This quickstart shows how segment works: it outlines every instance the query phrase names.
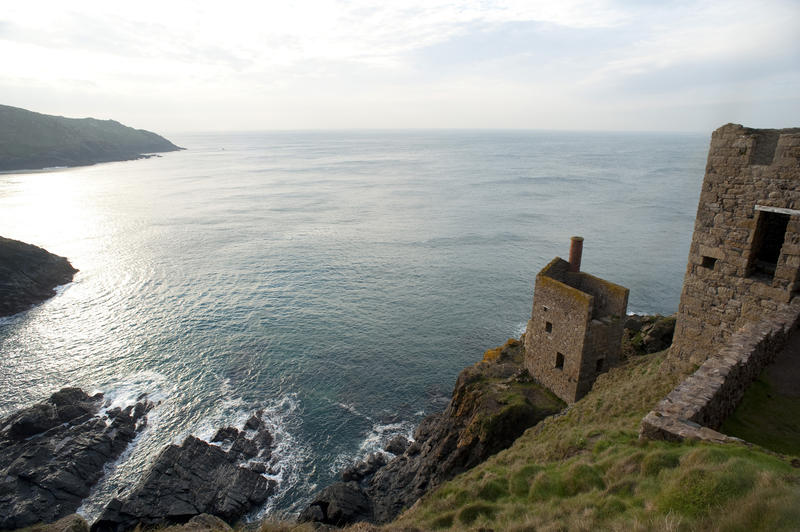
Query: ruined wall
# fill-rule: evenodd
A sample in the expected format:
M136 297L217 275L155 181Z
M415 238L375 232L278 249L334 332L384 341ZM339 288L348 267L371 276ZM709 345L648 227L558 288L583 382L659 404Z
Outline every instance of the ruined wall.
M531 375L565 401L571 403L579 399L590 390L598 374L604 372L618 363L623 322L627 307L628 289L581 272L577 273L568 272L569 263L557 257L537 275L535 287L533 308L525 337L526 367ZM559 353L563 356L563 366L560 362Z
M621 349L620 345L624 322L622 316L607 316L600 319L594 319L590 321L585 338L580 374L577 389L577 397L580 398L590 391L592 386L598 375L619 364Z
M719 442L731 441L730 437L716 431L738 405L745 391L786 344L791 334L796 333L800 320L800 298L796 298L788 305L782 304L779 310L758 322L752 322L730 337L728 342L717 355L706 360L697 370L659 402L653 410L643 419L640 430L640 437L676 441L684 439L696 439Z
M606 316L611 316L624 317L626 313L629 293L629 289L583 272L569 275L577 275L579 279L576 284L572 285L593 296L594 300L593 317L598 318Z
M560 277L567 272L568 263L557 257L536 276L532 314L525 333L526 367L529 373L559 397L570 404L576 400L582 363L583 347L587 327L593 305L592 296L564 284L549 275ZM557 368L558 353L563 354L563 368Z
M800 209L800 129L756 130L729 123L713 132L688 261L670 356L671 362L700 364L726 343L735 332L747 324L761 320L765 314L776 312L780 303L787 303L800 285L797 280L800 269L800 212L792 212ZM756 259L763 239L757 230L779 211L787 209L785 236L773 273L760 270L762 263Z

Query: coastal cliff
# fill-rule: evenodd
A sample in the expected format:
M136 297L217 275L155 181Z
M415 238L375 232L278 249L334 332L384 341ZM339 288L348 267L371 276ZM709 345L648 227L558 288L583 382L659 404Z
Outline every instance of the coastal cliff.
M112 120L99 120L92 118L75 119L42 114L15 107L0 105L0 171L28 170L45 168L89 165L104 162L138 159L147 154L175 151L182 149L166 139L154 133L129 127Z
M546 389L533 381L523 367L524 350L521 342L511 338L505 345L487 351L481 361L465 369L459 374L450 403L444 412L433 414L425 418L414 431L414 441L408 445L392 441L388 450L397 456L387 463L380 455L374 455L342 472L342 480L322 490L300 516L300 521L310 521L339 526L360 521L383 523L390 521L429 491L446 481L484 461L490 456L508 447L528 428L545 418L562 410L566 405Z
M23 311L55 295L54 287L71 282L74 275L78 270L73 267L66 258L55 255L37 246L6 238L0 237L0 317L12 315Z

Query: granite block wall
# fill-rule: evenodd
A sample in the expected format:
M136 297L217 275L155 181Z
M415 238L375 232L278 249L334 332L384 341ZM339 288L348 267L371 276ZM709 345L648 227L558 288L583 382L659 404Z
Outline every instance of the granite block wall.
M785 345L791 334L796 333L800 322L800 298L795 298L790 304L781 304L778 310L764 314L760 321L749 322L739 331L731 335L726 344L716 355L707 359L697 370L675 388L646 415L641 424L639 437L675 441L687 438L719 442L731 441L731 438L716 431L735 409L746 390Z
M761 320L765 313L776 311L780 304L789 302L800 286L800 129L766 130L752 129L729 123L713 132L697 213L670 356L675 365L701 364L727 342L733 334L747 324ZM778 246L773 261L762 256L771 245ZM773 233L779 233L784 242L775 242ZM769 231L777 223L778 229Z

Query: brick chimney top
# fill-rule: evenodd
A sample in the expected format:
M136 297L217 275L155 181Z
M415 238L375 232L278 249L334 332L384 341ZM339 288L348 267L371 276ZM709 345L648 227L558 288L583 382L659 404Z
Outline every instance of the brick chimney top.
M579 272L580 270L582 254L583 242L584 238L580 236L571 236L571 242L569 258L569 272Z

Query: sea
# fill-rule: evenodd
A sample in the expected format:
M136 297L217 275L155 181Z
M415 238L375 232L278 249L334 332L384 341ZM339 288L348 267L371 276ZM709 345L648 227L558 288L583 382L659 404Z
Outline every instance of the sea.
M0 174L0 234L66 256L80 272L50 300L23 313L0 319L0 416L45 398L65 385L101 392L115 405L130 405L142 392L158 403L145 429L96 486L79 511L93 520L112 496L131 487L163 447L193 434L208 439L219 426L242 426L252 412L262 409L276 441L268 476L277 482L276 493L249 518L293 516L346 466L382 448L396 433L409 437L422 417L445 408L459 370L481 359L483 352L523 333L531 310L535 274L555 256L567 257L571 235L584 236L583 270L630 288L629 313L671 314L677 309L709 141L708 134L473 130L366 131L360 130L181 134L169 138L187 149L147 159L67 169Z

